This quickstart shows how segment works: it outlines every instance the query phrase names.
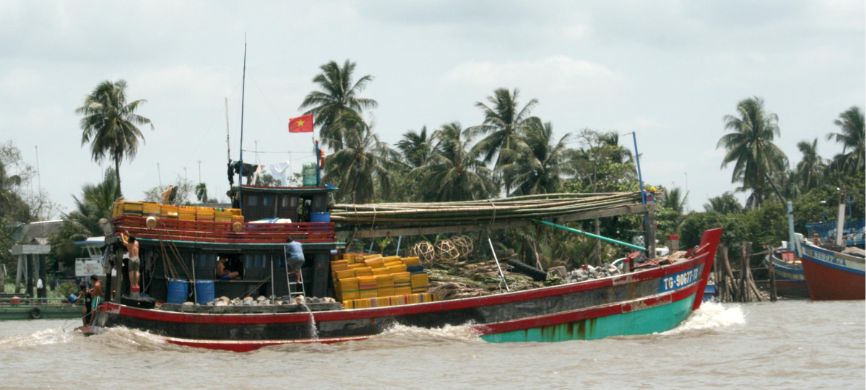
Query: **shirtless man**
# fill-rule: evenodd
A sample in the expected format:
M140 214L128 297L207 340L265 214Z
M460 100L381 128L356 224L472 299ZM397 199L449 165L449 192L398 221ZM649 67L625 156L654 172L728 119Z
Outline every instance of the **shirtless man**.
M99 279L96 275L91 275L90 279L91 281L92 287L89 291L92 298L91 311L91 325L96 316L97 308L102 302L102 298L103 292L102 285Z
M126 247L129 254L129 261L128 266L130 282L130 291L133 295L137 295L140 291L139 281L140 271L139 244L134 236L130 236L125 233L122 233L121 238L123 243Z

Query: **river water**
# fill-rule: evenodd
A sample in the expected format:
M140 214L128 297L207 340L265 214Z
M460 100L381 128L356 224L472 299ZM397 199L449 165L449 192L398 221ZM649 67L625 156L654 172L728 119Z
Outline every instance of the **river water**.
M146 333L124 329L112 329L101 335L86 338L70 330L78 325L74 320L0 321L0 388L61 388L66 389L147 387L286 388L393 388L410 389L447 388L688 388L864 388L866 358L864 302L830 302L782 301L775 303L741 304L706 304L677 329L659 334L573 342L492 344L479 340L466 326L429 330L401 326L371 340L341 344L272 347L249 353L216 352L169 345Z

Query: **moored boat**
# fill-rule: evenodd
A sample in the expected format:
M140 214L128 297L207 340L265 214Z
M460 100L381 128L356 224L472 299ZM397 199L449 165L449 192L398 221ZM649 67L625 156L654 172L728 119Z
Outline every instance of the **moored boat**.
M783 242L783 245L770 251L767 255L765 261L773 264L775 275L775 286L778 294L784 297L793 298L808 298L808 290L803 272L801 259L797 256L796 251L790 249Z
M864 263L863 250L855 247L847 248L836 247L830 248L819 246L805 239L801 247L801 253L803 273L807 283L810 299L815 300L862 300L866 291L866 284L864 284Z

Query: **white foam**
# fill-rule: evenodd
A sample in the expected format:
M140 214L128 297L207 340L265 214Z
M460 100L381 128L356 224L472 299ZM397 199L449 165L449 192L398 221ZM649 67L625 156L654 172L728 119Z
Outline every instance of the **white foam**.
M415 340L447 340L471 342L479 340L480 333L470 324L458 325L446 325L442 327L432 328L426 328L395 324L382 333L373 337L378 338L409 338Z
M60 328L51 328L37 331L29 335L16 336L0 339L0 350L12 348L38 346L61 344L69 343L73 340L73 336L72 332L66 331Z
M662 334L679 334L692 331L715 330L727 328L746 324L745 315L740 305L731 304L727 305L715 302L704 302L698 310L694 312L678 327Z

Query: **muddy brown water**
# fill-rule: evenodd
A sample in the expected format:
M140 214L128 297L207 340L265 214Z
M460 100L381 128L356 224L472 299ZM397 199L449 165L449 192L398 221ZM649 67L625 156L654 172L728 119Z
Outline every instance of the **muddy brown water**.
M864 388L866 349L864 331L864 302L827 302L785 301L772 304L706 304L677 329L659 334L571 342L492 344L482 341L465 325L430 330L399 326L370 340L333 345L276 346L249 353L218 352L168 345L155 335L127 329L116 329L88 338L74 332L75 320L0 321L0 388L120 389L145 387L184 388L390 388L413 389L446 388L792 388Z

